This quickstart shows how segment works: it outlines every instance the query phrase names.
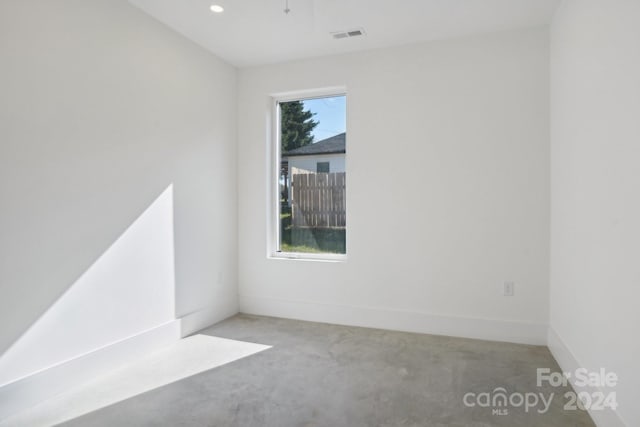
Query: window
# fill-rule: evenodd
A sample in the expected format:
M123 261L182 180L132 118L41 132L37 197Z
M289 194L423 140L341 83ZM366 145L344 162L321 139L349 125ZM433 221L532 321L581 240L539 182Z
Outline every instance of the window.
M318 173L330 173L330 162L317 162L316 167L317 174Z
M275 219L272 224L272 256L289 258L340 259L346 255L346 95L334 93L309 96L275 98L275 129L273 141L276 162L273 193Z

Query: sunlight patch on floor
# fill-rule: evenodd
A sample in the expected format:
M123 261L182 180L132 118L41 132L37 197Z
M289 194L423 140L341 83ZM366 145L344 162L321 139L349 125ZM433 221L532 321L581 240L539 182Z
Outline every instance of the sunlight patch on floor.
M270 348L269 346L197 334L181 340L166 348L79 387L51 399L1 422L0 426L49 426L66 421L188 377L257 353Z

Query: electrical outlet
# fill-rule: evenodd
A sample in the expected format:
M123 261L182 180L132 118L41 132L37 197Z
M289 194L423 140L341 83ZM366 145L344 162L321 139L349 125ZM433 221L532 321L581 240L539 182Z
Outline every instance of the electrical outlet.
M504 285L504 296L514 296L515 288L515 283L513 282L505 282Z

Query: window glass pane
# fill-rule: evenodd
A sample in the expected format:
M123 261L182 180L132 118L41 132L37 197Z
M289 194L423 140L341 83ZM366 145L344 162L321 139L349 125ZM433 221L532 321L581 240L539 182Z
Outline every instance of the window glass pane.
M317 173L329 173L330 171L330 162L318 162L317 165L316 170L317 168Z
M305 99L279 103L280 134L279 139L280 148L279 203L279 232L278 251L287 253L346 254L346 96L332 96L323 98Z

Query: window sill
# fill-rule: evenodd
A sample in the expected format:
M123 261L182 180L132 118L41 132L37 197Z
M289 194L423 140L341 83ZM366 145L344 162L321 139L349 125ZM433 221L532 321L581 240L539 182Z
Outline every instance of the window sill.
M304 253L277 252L268 256L269 259L282 260L306 261L327 262L336 263L343 262L347 261L347 254L326 254Z

